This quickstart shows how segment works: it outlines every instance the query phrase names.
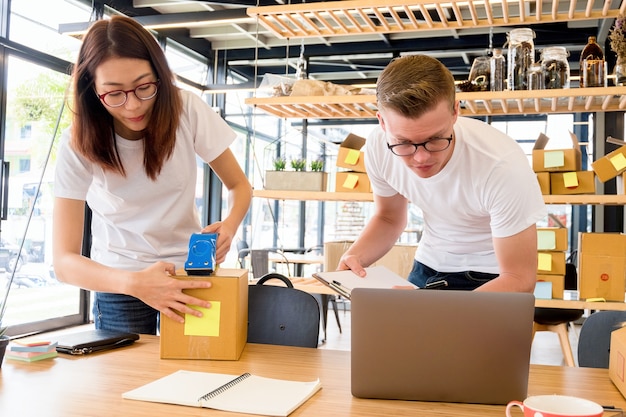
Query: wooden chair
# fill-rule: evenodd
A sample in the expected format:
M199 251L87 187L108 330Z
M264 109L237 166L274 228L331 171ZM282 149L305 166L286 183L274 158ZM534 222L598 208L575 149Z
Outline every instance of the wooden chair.
M281 274L270 273L265 275L254 285L249 286L248 315L248 342L255 343L307 347L317 347L319 342L320 320L321 316L318 302L314 296L306 292L294 288L290 280ZM287 286L262 285L270 279L279 279Z
M546 308L535 308L533 328L533 339L536 331L548 331L555 332L558 336L565 361L568 366L576 367L576 365L569 339L569 335L568 331L570 323L576 321L582 317L584 310L572 309Z
M626 320L626 311L599 311L591 314L587 317L580 330L578 348L578 358L579 366L584 367L605 368L609 367L610 340L612 331L621 327Z

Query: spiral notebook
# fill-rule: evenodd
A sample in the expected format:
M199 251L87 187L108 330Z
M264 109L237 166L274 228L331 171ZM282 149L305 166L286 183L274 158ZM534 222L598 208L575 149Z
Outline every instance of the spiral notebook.
M266 378L245 373L239 376L233 375L180 370L169 375L135 389L121 394L125 399L174 404L186 406L209 408L225 411L272 416L287 416L317 392L321 387L319 379L311 382L304 382Z

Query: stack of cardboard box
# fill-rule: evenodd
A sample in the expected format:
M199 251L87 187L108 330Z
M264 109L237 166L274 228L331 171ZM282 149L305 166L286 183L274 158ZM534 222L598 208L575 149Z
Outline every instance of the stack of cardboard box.
M549 138L543 134L539 135L532 152L533 170L537 173L537 177L541 188L542 194L595 194L595 177L593 171L581 171L582 160L580 146L576 135L570 132L571 141L573 146L572 149L546 150L545 148L549 140Z
M535 291L536 298L551 298L562 299L564 290L566 256L565 253L568 248L568 238L567 229L558 227L537 227L538 254L537 287L538 290L545 285L539 283L551 283L545 287L550 287L551 291L544 293L541 291Z
M338 170L335 179L335 191L340 192L372 192L370 182L365 170L364 153L361 149L365 144L365 139L353 134L349 134L341 144L339 148L336 164L338 168L345 168L345 170Z

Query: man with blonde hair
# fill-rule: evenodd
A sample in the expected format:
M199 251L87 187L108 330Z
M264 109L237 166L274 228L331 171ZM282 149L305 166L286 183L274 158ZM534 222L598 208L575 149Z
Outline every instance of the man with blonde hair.
M435 287L447 289L533 292L536 280L537 256L536 222L546 217L546 210L537 180L522 149L513 139L482 121L459 116L460 103L456 100L454 78L448 69L436 59L421 54L394 59L380 75L377 86L378 115L379 125L368 137L365 149L365 163L374 194L375 213L358 238L340 260L338 269L349 269L362 276L366 274L364 268L379 259L392 247L406 227L408 203L416 204L423 212L424 228L408 280L420 287Z

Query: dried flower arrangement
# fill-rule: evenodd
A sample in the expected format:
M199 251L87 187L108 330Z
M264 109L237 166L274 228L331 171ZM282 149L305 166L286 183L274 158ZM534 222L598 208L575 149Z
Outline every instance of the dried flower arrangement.
M610 31L608 36L610 41L610 46L614 53L615 52L618 58L626 59L626 18L623 14L619 14L615 21L613 26Z

